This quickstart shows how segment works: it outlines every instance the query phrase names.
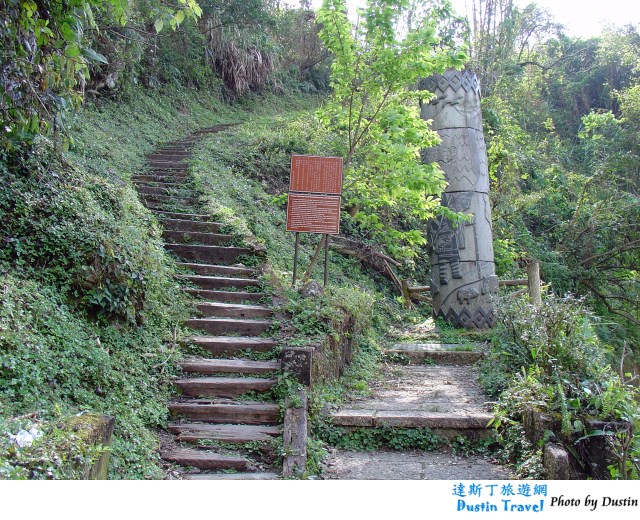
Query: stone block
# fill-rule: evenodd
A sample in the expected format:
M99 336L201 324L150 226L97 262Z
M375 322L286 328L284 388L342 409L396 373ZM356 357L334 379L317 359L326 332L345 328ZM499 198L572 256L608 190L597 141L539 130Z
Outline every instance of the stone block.
M543 463L545 475L548 480L570 480L574 478L571 466L570 457L566 449L560 444L547 444L544 449L543 454Z

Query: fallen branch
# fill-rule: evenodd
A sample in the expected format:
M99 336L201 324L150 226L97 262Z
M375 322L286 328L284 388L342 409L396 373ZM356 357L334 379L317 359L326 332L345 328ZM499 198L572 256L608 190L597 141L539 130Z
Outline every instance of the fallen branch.
M400 267L402 264L394 259L378 251L371 246L358 241L340 236L333 236L329 246L342 255L355 257L366 265L372 268L382 274L390 280L400 289L401 283L390 266Z
M513 280L499 280L499 286L528 286L528 279L515 279ZM431 292L431 286L414 286L412 287L408 287L408 290L411 295L418 294L425 292Z

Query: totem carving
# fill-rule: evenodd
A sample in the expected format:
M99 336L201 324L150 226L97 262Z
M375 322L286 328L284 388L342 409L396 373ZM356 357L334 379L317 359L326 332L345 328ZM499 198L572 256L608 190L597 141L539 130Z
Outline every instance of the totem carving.
M472 215L471 221L454 223L442 215L434 219L428 225L428 243L431 265L431 288L434 316L443 318L455 326L482 329L494 326L496 319L494 299L498 289L498 279L496 275L492 243L491 210L489 200L489 180L480 104L480 86L475 74L469 71L448 71L441 75L435 75L421 81L420 88L434 93L435 97L431 102L421 104L421 117L432 122L432 128L437 131L442 141L438 146L425 150L422 156L424 162L437 162L445 174L448 184L441 203L454 211Z

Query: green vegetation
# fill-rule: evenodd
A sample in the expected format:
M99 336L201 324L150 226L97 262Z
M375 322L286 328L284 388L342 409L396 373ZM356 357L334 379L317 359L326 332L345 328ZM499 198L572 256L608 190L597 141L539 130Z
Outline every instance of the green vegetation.
M528 409L543 412L555 418L559 426L554 435L575 453L580 453L580 443L591 434L604 436L619 456L621 469L615 468L617 478L638 478L638 441L615 435L615 431L588 431L587 422L595 418L607 421L627 420L636 431L640 423L639 398L638 390L628 383L629 374L618 374L612 368L611 352L598 337L594 328L594 316L588 312L580 301L572 297L560 298L548 293L540 310L521 300L502 304L501 323L492 335L491 354L484 366L483 382L488 393L498 399L496 427L505 441L505 455L521 465L538 447L518 446L518 435L513 433L514 422L521 422Z
M317 429L320 438L332 446L347 450L364 451L372 451L385 447L397 450L418 449L428 451L436 449L442 445L442 440L427 428L420 429L384 427L380 428L355 428L351 430L329 425Z
M454 40L442 37L442 26L452 21L448 2L435 2L421 18L417 16L411 31L402 32L400 26L411 4L408 0L370 2L359 12L360 22L354 25L347 17L345 2L341 0L328 0L318 12L319 36L332 55L331 96L318 112L318 117L324 126L341 140L338 155L344 157L345 179L344 202L354 232L383 245L395 258L414 259L426 242L420 225L444 209L439 204L439 196L445 186L443 174L437 165L420 162L420 151L437 143L439 138L420 117L419 102L432 94L414 90L420 79L450 68L461 68L466 57L464 53L456 49Z
M258 113L260 105L245 103L233 109L212 97L199 96L198 101L185 89L147 95L141 90L129 99L95 104L73 120L71 149L61 158L50 152L45 139L27 160L13 158L2 164L2 191L0 195L0 233L5 239L0 255L2 286L0 314L0 404L4 431L13 434L36 427L47 435L18 454L4 435L1 456L9 476L32 478L69 478L80 475L66 462L76 455L61 452L70 444L53 442L61 434L57 425L69 415L85 410L117 416L110 468L110 478L159 478L161 474L157 461L157 441L152 429L165 423L171 378L178 355L176 346L183 333L178 324L187 317L187 304L173 279L175 269L163 251L157 223L141 205L128 179L144 165L144 155L158 143L207 125L244 119L247 112ZM132 126L137 127L137 141L130 140ZM276 102L264 112L282 110ZM13 420L27 413L30 418Z
M624 419L638 425L638 387L633 385L638 368L638 267L640 261L637 132L638 32L636 27L609 28L598 38L582 39L567 37L546 11L532 5L519 9L512 0L473 0L474 20L471 37L471 65L479 74L484 93L483 108L491 181L497 273L502 277L520 278L522 261L531 258L539 260L548 291L542 309L535 309L522 299L507 297L500 302L501 323L491 341L492 356L483 378L488 391L500 400L499 410L504 427L521 418L524 407L531 406L559 416L564 444L579 453L587 418ZM637 476L638 439L618 439L609 432L606 437L621 455L622 472L614 467L616 478ZM505 443L515 455L520 450L516 425L504 429ZM521 460L527 460L539 447L525 448Z

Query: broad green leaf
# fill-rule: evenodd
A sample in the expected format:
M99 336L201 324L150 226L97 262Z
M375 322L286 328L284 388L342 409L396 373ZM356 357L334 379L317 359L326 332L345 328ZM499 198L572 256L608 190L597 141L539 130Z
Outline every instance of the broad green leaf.
M65 51L65 55L70 58L80 57L80 50L76 44L71 44L66 47Z
M108 64L108 61L105 56L101 54L90 48L82 48L82 55L89 60L95 62L103 63L104 64Z

